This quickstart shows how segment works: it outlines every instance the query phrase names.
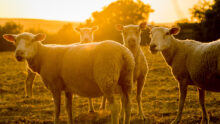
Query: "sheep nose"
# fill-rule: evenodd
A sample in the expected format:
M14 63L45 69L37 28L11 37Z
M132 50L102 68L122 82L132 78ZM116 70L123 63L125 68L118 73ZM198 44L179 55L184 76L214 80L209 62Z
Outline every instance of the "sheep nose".
M150 46L150 50L153 51L155 50L156 46L155 44L151 44Z
M16 54L15 56L18 61L22 61L23 59L24 51L20 50L18 50L17 49Z

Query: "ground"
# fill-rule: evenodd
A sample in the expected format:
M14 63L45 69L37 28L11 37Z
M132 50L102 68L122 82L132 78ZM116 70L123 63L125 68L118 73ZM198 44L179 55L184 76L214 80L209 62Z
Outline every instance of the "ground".
M0 55L0 124L5 124L9 123L12 124L16 123L23 124L53 124L53 100L51 95L44 85L39 76L36 77L33 88L33 98L25 98L24 87L24 82L27 75L24 62L16 62L13 52L1 52ZM178 103L179 98L178 83L172 75L170 69L160 54L152 55L148 52L148 47L143 47L144 52L145 52L150 70L146 79L145 86L143 90L142 99L143 109L146 116L146 122L142 121L137 115L137 104L135 99L136 89L136 84L132 93L132 109L131 124L141 124L145 123L150 124L169 124L173 120L174 120L177 113ZM106 124L110 123L110 114L108 105L106 111L100 111L99 108L101 102L101 98L97 98L93 99L94 106L96 111L95 113L88 113L87 99L79 96L74 96L73 101L73 117L76 124ZM190 86L188 88L188 93L183 111L182 124L195 124L200 122L201 118L201 111L198 100L196 87ZM210 117L210 124L215 124L220 123L220 93L206 92L206 107ZM64 105L64 94L62 94L61 117L60 115L61 124L67 124L67 116Z

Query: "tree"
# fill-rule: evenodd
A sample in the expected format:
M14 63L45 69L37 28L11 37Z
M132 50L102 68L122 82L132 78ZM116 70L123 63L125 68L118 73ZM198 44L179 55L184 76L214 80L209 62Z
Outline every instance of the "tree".
M15 49L15 46L11 43L8 42L3 39L2 35L5 34L16 34L21 33L22 29L23 31L23 26L19 24L17 24L14 22L6 22L5 25L1 26L0 27L0 37L1 35L0 40L0 51L10 51Z
M220 38L220 4L220 0L213 0L213 2L209 2L206 0L202 0L206 2L201 2L197 4L199 5L194 6L193 10L192 11L193 18L199 20L200 24L201 37L203 37L203 41L211 41L216 40Z
M57 33L58 37L59 35L59 40L57 40L62 42L60 43L67 44L73 44L71 43L79 42L79 37L76 31L75 32L71 23L68 23L64 25Z
M119 24L120 23L125 25L130 24L137 24L141 22L142 21L147 21L149 17L149 14L153 11L150 6L151 5L145 4L140 0L135 0L137 1L131 0L118 0L116 1L111 3L107 6L103 8L103 10L99 12L97 11L92 13L92 18L86 22L89 22L90 24L84 24L89 26L91 25L91 19L92 21L92 25L97 25L99 26L99 30L95 33L95 38L99 40L103 40L110 39L118 41L121 41L122 39L119 32L116 31L114 27L115 24ZM145 37L142 41L146 40L146 35Z
M205 17L205 14L207 10L211 9L211 1L205 0L201 0L195 5L194 6L191 10L190 8L190 10L192 14L192 20L195 21L199 22L204 21Z
M72 23L67 23L66 25L65 23L57 33L52 35L48 35L48 39L43 43L61 44L73 44L71 43L79 42L79 37L77 33L77 31L76 33L73 29Z

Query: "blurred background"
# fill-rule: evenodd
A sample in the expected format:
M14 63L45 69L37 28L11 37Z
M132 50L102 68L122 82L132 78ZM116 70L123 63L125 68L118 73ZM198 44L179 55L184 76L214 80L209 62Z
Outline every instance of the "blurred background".
M207 42L215 40L220 37L220 0L109 0L107 1L101 0L60 0L0 0L0 35L7 33L18 33L22 32L43 33L47 33L47 38L43 43L69 44L72 43L79 42L79 34L73 30L74 27L84 27L99 26L99 30L94 34L95 41L108 40L115 40L122 43L122 39L120 33L114 29L114 25L120 23L125 25L130 24L138 24L143 21L147 21L149 23L157 26L161 25L169 27L176 25L181 27L181 33L176 37L182 39L192 39ZM4 40L0 36L0 51L9 51L14 50L14 46ZM142 40L141 45L147 45L150 40L147 28L142 34Z

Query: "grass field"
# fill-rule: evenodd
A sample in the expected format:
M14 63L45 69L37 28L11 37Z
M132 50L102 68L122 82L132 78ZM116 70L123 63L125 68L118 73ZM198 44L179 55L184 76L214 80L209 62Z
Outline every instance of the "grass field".
M16 123L23 124L30 124L28 123L39 124L53 124L53 103L52 96L41 81L38 75L34 82L33 93L33 98L24 98L24 82L26 75L25 63L18 63L14 58L14 54L11 52L1 52L0 55L0 124L12 124ZM173 77L168 67L160 54L154 56L149 53L146 47L144 47L150 70L146 79L145 87L142 95L143 109L147 118L145 122L148 124L169 124L175 117L177 113L178 101L178 82ZM73 113L75 124L101 124L110 123L110 115L109 108L105 111L99 111L99 109L101 98L93 99L94 105L96 112L92 114L87 112L88 110L87 99L76 95L73 99ZM189 85L188 92L183 113L182 124L195 124L200 122L201 116L201 112L195 87ZM210 119L210 124L220 124L220 93L206 92L206 104ZM132 111L131 124L142 124L144 123L137 115L137 104L135 98L136 90L136 84L132 94ZM67 123L67 117L64 105L64 93L62 97L61 114L60 119L63 124Z

